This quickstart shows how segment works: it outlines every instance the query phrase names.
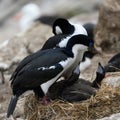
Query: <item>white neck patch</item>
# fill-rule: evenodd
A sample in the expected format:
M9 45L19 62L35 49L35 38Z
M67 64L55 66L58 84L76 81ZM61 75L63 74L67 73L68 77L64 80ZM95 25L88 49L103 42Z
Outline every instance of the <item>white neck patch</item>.
M77 44L73 46L72 51L74 54L75 55L77 55L79 51L81 51L86 52L88 49L88 47L84 45L80 44Z
M62 71L56 76L52 79L40 85L45 95L47 93L50 86L62 75L67 72L71 72L75 66L76 67L78 65L79 61L81 61L82 58L85 50L84 49L82 50L78 50L80 49L80 45L76 45L76 47L75 45L73 49L76 49L74 50L73 50L75 55L74 58L68 58L68 59L64 61L60 61L59 64L63 67L63 71ZM50 66L52 67L49 67L49 69L54 69L54 66ZM41 69L45 69L47 68L43 68ZM84 47L88 48L85 46L84 46Z
M79 23L80 24L75 24L70 22L70 24L72 24L74 26L75 30L73 34L73 35L82 34L87 36L88 35L86 29Z
M47 93L49 88L59 77L62 73L62 72L57 75L57 76L50 80L40 85L45 95L47 94L45 93Z
M69 58L67 60L64 61L60 61L59 64L63 67L64 70L58 74L57 76L55 76L54 78L40 85L45 95L48 91L49 88L64 73L64 71L66 71L66 69L68 69L69 66L70 66L72 59ZM65 68L66 68L66 69Z
M85 60L86 61L81 62L79 67L81 72L82 71L83 71L88 68L91 64L91 60L90 59L86 57Z
M60 44L59 42L59 47L66 47L67 44L69 39L73 36L76 35L80 34L88 36L86 35L88 35L87 32L84 27L80 24L75 24L70 22L70 24L72 24L75 28L75 29L74 33L65 38L66 39L61 40ZM58 34L62 33L62 32L59 26L56 26L56 33Z
M69 35L69 36L61 40L61 41L58 45L60 48L65 47L66 47L67 44L69 39L71 38L71 35Z

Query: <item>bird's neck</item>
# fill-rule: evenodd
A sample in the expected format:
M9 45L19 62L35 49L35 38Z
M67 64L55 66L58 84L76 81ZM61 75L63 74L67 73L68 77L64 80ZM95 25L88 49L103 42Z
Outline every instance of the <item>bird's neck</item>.
M87 51L87 47L84 49L80 49L84 46L82 45L74 45L72 48L72 53L73 53L75 57L82 56L83 58L83 54Z
M70 22L70 23L74 28L73 34L74 33L73 35L81 34L86 35L88 35L86 30L85 29L80 23L78 24L77 24Z
M83 71L91 65L91 60L87 57L85 57L84 60L82 58L82 62L80 64L80 71ZM83 55L83 57L84 57L84 56Z
M62 40L61 41L58 45L60 48L66 47L67 44L69 39L70 39L71 35L67 36L66 38Z
M69 56L75 59L77 58L81 59L79 60L82 61L83 56L86 51L87 51L87 47L84 49L79 49L82 48L82 44L80 48L80 45L75 45L73 46L64 48L67 49L65 51L68 55Z
M69 33L67 33L72 35L74 33L75 29L74 25L70 25L68 29L69 29Z
M101 82L105 76L104 74L98 74L97 72L96 77L92 84L92 87L99 88L101 86Z

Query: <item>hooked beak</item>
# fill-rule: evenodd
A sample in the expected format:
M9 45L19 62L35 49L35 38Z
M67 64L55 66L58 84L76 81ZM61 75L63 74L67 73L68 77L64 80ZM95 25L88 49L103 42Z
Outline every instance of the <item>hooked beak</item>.
M92 54L96 55L97 54L102 55L101 51L97 49L98 48L94 45L96 44L89 46L88 51L90 51Z

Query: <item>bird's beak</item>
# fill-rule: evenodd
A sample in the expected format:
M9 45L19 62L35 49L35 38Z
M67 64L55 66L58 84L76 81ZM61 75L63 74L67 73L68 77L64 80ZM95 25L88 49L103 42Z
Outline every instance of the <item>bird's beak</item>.
M89 47L88 50L89 51L93 54L96 55L97 54L101 55L102 54L97 48L95 44L94 45Z

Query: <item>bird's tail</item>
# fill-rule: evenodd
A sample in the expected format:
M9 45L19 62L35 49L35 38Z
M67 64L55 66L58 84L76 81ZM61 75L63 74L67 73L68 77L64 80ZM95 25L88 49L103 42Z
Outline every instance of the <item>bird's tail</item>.
M9 118L13 113L15 109L18 99L19 96L15 96L17 95L13 96L12 95L10 102L7 113L7 118Z
M102 80L104 79L105 75L105 70L103 66L102 67L101 63L99 63L98 66L96 73L96 79L93 81L92 86L92 87L96 88L100 88Z

